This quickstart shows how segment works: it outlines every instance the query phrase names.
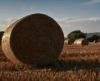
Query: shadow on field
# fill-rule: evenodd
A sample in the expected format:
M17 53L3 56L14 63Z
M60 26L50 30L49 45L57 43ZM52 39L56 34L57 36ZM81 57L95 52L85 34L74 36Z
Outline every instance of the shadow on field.
M68 62L61 60L57 60L56 63L52 64L51 64L44 66L40 65L42 66L37 66L36 68L40 69L47 68L45 69L50 69L54 71L59 71L57 72L62 71L66 71L69 70L67 71L71 70L76 71L82 69L87 70L92 69L93 70L100 71L100 63L90 63L82 61L78 63L79 62Z
M75 71L82 69L87 70L92 69L98 71L100 71L100 62L93 62L95 63L91 62L83 61L78 62L72 61L68 61L68 62L64 60L58 60L54 63L50 64L43 66L45 65L34 65L36 66L32 65L34 66L29 70L36 69L48 69L46 70L51 69L49 70L59 72L72 70ZM2 51L0 49L0 61L5 63L2 65L2 67L0 67L2 71L4 69L5 70L9 70L9 66L12 71L14 71L12 70L17 71L18 71L18 68L19 70L23 70L23 67L19 68L19 67L17 68L17 67L10 63L10 66L8 60L7 59L4 55ZM3 67L4 65L6 67ZM16 70L16 67L17 69L17 70Z

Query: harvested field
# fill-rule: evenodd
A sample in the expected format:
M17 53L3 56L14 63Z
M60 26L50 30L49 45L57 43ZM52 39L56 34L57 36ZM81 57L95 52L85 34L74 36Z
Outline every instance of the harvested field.
M87 46L70 45L65 44L64 47L63 51L62 51L61 55L57 61L53 64L45 66L36 66L38 65L31 67L32 66L22 65L24 66L15 65L8 60L4 55L1 49L0 50L0 81L100 81L100 43L96 43L98 44L91 44Z

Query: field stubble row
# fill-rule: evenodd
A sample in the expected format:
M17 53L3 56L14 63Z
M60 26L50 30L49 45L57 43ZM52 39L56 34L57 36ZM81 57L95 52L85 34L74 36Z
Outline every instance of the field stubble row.
M25 65L23 66L19 66L15 65L8 60L4 55L1 49L0 50L0 81L100 81L100 52L100 44L91 45L87 46L78 46L72 45L74 46L69 46L65 44L64 47L63 51L62 51L61 55L57 61L53 64L52 64L45 66L37 66L33 67Z

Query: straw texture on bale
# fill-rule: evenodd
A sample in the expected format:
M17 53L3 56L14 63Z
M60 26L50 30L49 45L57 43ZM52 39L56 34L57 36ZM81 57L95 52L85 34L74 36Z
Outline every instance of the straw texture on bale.
M63 48L64 40L64 36L62 30L58 24L57 24L55 20L54 20L50 17L46 15L38 13L39 14L33 14L25 17L15 22L8 27L4 33L2 41L2 48L5 54L13 63L18 64L44 64L42 65L52 63L57 59L61 52Z

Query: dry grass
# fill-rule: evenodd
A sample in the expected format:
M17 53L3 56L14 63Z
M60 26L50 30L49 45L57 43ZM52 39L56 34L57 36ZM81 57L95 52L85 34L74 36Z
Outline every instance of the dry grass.
M94 71L88 70L89 71L85 70L73 71L60 72L48 71L44 71L40 70L42 71L25 71L21 72L23 71L15 72L8 71L6 72L0 72L0 76L1 80L0 81L98 81L96 80L100 81L99 77L97 76L100 76L100 74L98 74Z
M3 55L2 51L0 51L0 81L100 81L100 45L99 43L97 44L91 44L88 46L78 46L74 45L70 46L65 44L63 51L61 55L57 61L53 64L45 66L35 66L31 67L26 65L22 66L18 66L13 64Z
M91 44L87 46L81 46L75 45L69 46L65 44L64 49L61 55L61 58L65 60L67 62L82 62L80 61L84 62L82 61L89 63L100 63L100 44L99 43L97 44Z

